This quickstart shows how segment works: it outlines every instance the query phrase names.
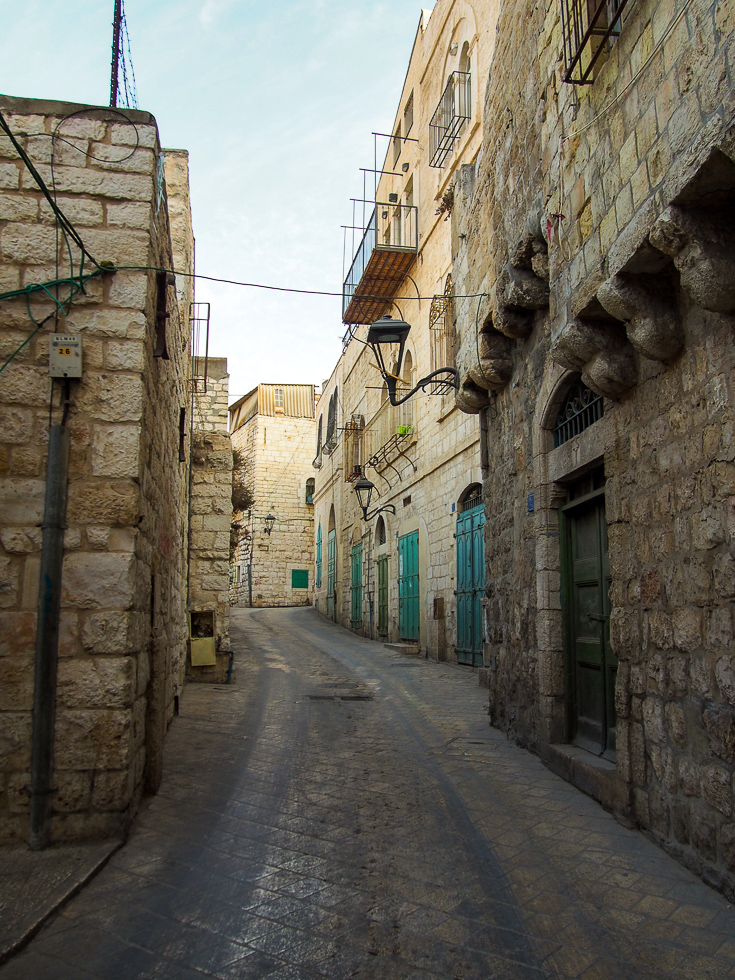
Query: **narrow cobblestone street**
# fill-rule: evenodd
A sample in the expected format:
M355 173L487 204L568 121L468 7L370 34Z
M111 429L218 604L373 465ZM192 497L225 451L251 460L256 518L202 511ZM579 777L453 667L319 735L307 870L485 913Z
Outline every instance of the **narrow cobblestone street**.
M0 970L2 980L173 978L349 978L575 978L590 980L735 977L735 914L727 902L638 833L624 828L596 804L488 726L485 696L471 670L409 657L351 634L308 609L233 610L236 683L230 686L189 685L167 741L164 782L136 822L129 842L27 948Z

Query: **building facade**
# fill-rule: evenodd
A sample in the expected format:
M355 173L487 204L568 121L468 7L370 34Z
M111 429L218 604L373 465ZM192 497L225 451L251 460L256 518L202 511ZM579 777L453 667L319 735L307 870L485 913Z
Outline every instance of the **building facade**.
M482 605L484 600L483 511L481 495L480 424L477 418L460 412L449 387L433 384L397 408L391 405L371 351L363 345L369 324L386 314L409 321L411 330L398 384L399 398L435 369L454 366L452 217L454 182L475 161L483 143L483 85L492 59L497 3L439 0L432 11L422 11L393 126L371 199L355 209L353 259L344 282L343 321L347 328L343 353L323 391L317 419L315 522L315 604L322 613L365 635L403 643L434 658L478 666L482 663ZM364 521L352 488L361 476L376 485L375 507L388 508Z
M230 603L239 606L288 606L309 604L311 600L313 555L313 505L314 483L312 465L314 441L316 396L314 385L262 384L229 407L230 429L234 459L234 481L230 571Z
M487 432L484 472L486 606L484 659L492 722L616 811L647 831L712 882L732 894L735 889L735 702L733 509L735 500L734 383L735 242L729 217L735 202L735 137L731 67L735 22L730 4L637 1L626 5L536 5L510 0L501 4L493 62L486 79L482 152L454 182L453 267L461 409L480 415Z
M182 690L186 655L186 584L189 391L188 285L163 270L175 269L168 210L178 191L167 191L165 152L160 147L155 120L149 113L2 97L0 107L6 126L0 139L0 416L0 786L0 840L29 839L34 843L120 834L126 828L144 791L155 791L160 781L163 741ZM190 231L185 158L178 153L180 213ZM31 763L39 751L52 765Z

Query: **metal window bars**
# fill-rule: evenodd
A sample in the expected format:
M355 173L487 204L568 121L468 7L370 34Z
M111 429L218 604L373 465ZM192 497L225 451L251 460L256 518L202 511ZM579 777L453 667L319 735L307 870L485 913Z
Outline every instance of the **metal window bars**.
M562 27L565 65L564 81L571 84L592 84L594 68L600 59L609 49L610 43L619 36L622 12L629 0L561 0Z
M452 319L452 295L453 287L452 276L448 273L443 295L437 295L433 297L429 313L429 322L431 357L431 373L446 367L454 367L455 358ZM446 382L438 381L431 384L430 394L446 394Z
M190 303L189 315L191 342L192 376L190 382L192 390L196 392L207 393L208 357L210 313L210 304L201 302ZM200 347L204 341L204 356L201 355Z
M603 417L604 411L604 403L602 397L590 390L582 381L578 380L571 387L564 402L561 407L554 430L554 449L559 447Z
M456 71L449 76L447 84L429 125L430 147L429 166L436 168L443 168L454 146L471 114L471 73Z

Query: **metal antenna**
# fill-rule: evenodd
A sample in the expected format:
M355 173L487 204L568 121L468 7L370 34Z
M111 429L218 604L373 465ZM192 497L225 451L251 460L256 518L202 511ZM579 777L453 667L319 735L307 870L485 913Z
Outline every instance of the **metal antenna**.
M115 0L114 8L113 31L111 72L110 103L110 107L117 107L118 87L118 76L120 56L120 41L122 9L122 0Z

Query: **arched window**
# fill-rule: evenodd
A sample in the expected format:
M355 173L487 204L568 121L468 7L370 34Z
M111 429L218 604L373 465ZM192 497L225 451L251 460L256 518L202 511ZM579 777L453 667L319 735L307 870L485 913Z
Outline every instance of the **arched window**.
M337 433L337 414L338 390L336 386L329 400L328 410L327 427L325 446L325 451L329 454L335 449Z
M313 499L315 488L315 478L308 478L306 482L306 498L305 502L309 505L313 505Z
M482 488L481 484L477 483L469 486L461 495L458 507L459 513L463 513L483 504Z
M559 411L554 429L554 449L580 433L603 416L604 408L603 399L584 384L580 377L570 387Z
M316 453L316 457L320 457L322 446L322 437L323 417L324 416L320 415L318 423Z
M375 534L376 544L381 545L385 544L387 539L385 522L382 516L379 516L376 526Z

